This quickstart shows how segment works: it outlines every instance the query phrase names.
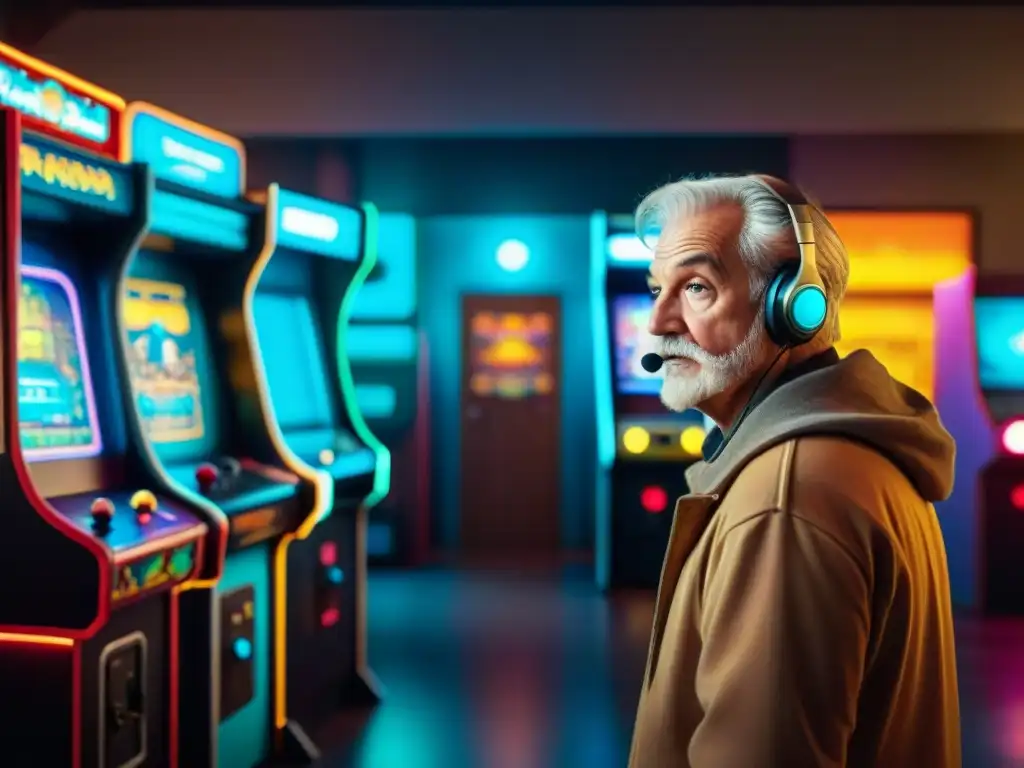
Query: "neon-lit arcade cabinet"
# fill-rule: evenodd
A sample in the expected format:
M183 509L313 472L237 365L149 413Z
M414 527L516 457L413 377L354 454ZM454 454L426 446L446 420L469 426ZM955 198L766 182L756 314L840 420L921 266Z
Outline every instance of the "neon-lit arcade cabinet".
M367 226L367 250L376 251L375 264L356 297L347 336L347 356L352 368L358 405L371 430L391 451L391 490L374 510L367 532L367 552L370 565L407 566L421 564L429 552L429 412L428 351L425 335L417 329L416 270L416 221L407 214L380 213L377 226Z
M248 768L277 759L300 763L318 758L318 751L302 727L288 712L287 628L289 624L288 549L292 540L306 538L330 507L334 488L330 476L296 460L281 435L268 392L251 308L260 265L274 252L274 227L265 208L245 198L245 150L238 140L149 104L132 103L125 114L126 153L151 165L156 177L150 232L129 265L122 303L123 341L140 429L147 437L149 462L170 488L210 509L227 532L227 552L221 580L201 590L206 599L180 620L196 638L205 632L214 639L213 648L182 648L190 657L187 686L214 690L215 710L183 736L181 764L190 768ZM191 750L206 740L212 724L216 760Z
M368 215L363 210L284 190L272 185L265 195L256 196L268 209L269 240L277 245L254 269L252 304L264 371L276 422L293 464L300 463L310 472L327 472L333 484L333 503L306 540L293 543L286 554L289 575L287 639L288 712L304 724L318 724L342 708L375 703L379 697L378 685L366 659L366 532L368 511L388 490L389 454L365 424L358 408L346 351L349 314L356 296L372 267L376 252L363 247Z
M997 278L978 278L974 303L974 319L980 388L997 436L996 456L981 471L978 490L981 547L980 606L986 613L1024 615L1024 582L1021 553L1024 548L1024 282L1007 276Z
M593 314L598 456L595 534L595 562L597 582L601 588L629 587L656 588L670 531L675 500L687 492L684 470L700 457L705 433L704 416L693 410L680 415L668 412L659 400L662 374L650 374L640 366L642 356L653 349L653 340L646 330L653 301L646 279L651 253L634 233L632 217L595 213L591 219L591 306Z
M3 179L0 230L0 348L3 352L0 433L0 510L6 531L0 546L0 700L4 701L0 745L4 765L91 768L177 765L180 709L209 712L209 691L182 692L179 642L188 642L177 620L190 594L181 590L197 577L216 579L222 566L221 542L201 507L170 491L144 460L144 443L133 422L119 349L117 311L123 268L147 228L152 182L146 167L118 164L123 100L0 44L1 101L23 110L24 118L7 108L0 110L0 167ZM211 749L201 737L197 749Z

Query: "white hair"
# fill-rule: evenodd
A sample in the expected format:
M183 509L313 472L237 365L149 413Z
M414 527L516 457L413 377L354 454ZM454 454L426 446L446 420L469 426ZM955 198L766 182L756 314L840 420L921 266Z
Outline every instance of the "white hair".
M679 218L725 203L738 203L745 213L738 244L739 255L747 267L751 300L760 301L771 277L780 263L797 257L792 221L785 203L754 175L686 179L665 185L648 194L635 210L635 225L638 236L649 245L651 234L663 231ZM845 294L849 275L849 258L844 244L820 207L811 203L811 217L815 233L818 272L824 286L828 306L825 324L817 337L829 345L840 339L839 308Z

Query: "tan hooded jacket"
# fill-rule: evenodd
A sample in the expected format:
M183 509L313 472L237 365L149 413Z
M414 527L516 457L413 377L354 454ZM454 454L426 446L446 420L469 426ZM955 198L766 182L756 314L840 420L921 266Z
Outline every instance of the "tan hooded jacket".
M629 766L637 768L956 768L961 765L958 699L951 604L943 539L932 503L950 495L953 479L954 443L925 397L892 379L871 354L861 351L779 385L747 416L715 461L698 463L686 473L692 493L678 501L658 594L648 664L637 715Z

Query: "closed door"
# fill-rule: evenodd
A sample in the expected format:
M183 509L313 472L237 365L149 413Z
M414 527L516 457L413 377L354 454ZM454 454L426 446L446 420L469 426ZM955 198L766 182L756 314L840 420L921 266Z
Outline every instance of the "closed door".
M462 310L461 543L465 553L539 553L555 551L559 545L561 418L561 315L559 298L548 296L475 296L463 296Z

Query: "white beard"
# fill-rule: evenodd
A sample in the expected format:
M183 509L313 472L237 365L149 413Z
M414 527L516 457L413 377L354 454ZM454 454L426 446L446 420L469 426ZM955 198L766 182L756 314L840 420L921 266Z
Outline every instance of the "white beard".
M672 411L681 412L697 407L701 403L750 377L760 364L763 350L767 344L767 332L760 312L746 336L734 349L723 355L712 355L695 344L679 337L661 337L657 339L656 352L662 356L677 356L691 359L699 365L698 370L678 368L668 362L664 367L665 374L660 396L663 404Z

